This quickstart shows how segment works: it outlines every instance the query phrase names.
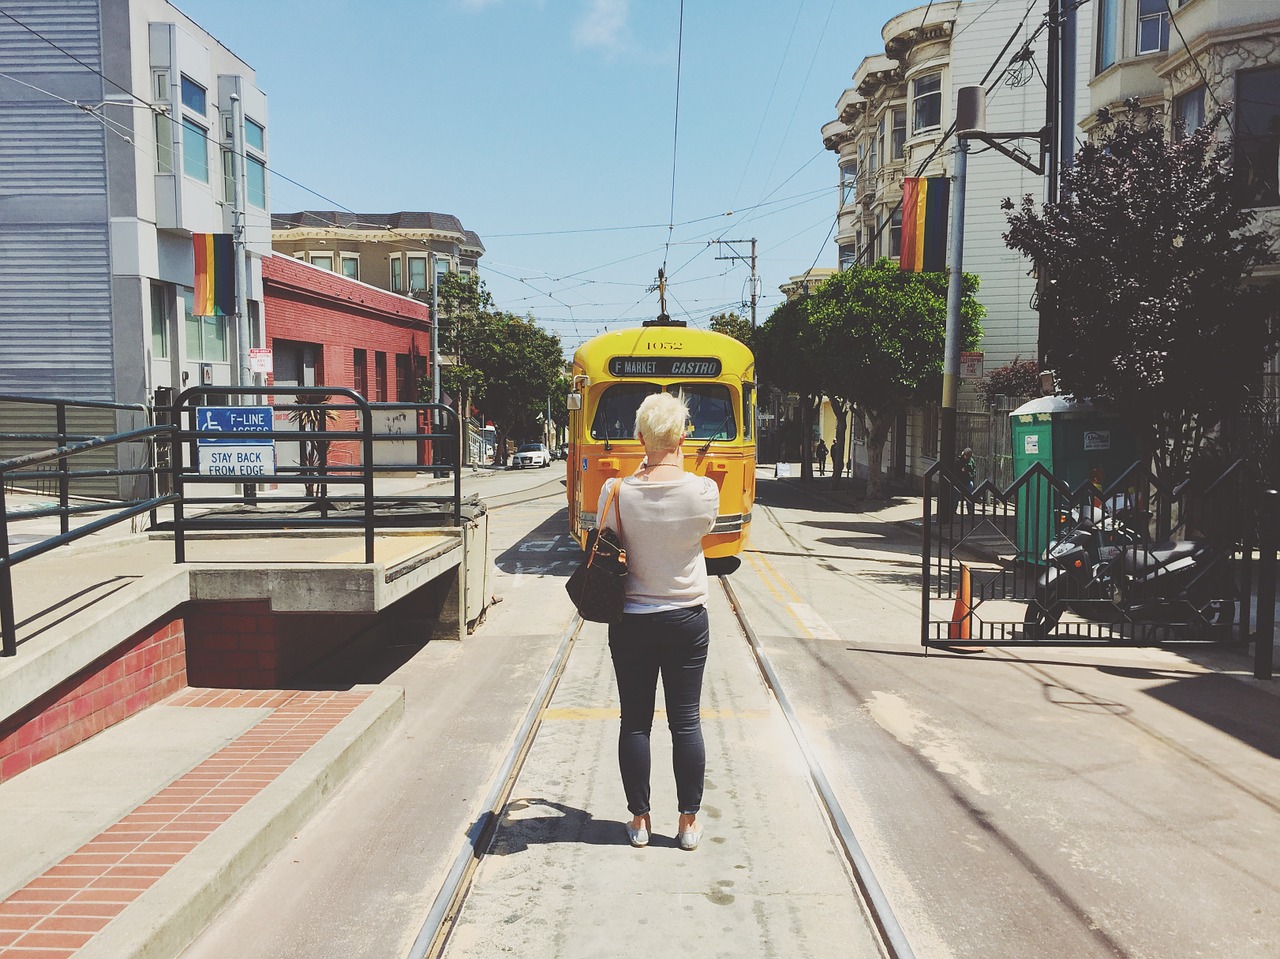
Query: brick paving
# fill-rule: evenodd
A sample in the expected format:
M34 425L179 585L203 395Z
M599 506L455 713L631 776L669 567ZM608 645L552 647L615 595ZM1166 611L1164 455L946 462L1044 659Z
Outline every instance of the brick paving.
M0 902L0 959L68 959L224 822L273 781L368 697L364 692L237 690L186 688L165 701L166 705L194 708L267 708L273 710L247 731L147 800L105 831Z

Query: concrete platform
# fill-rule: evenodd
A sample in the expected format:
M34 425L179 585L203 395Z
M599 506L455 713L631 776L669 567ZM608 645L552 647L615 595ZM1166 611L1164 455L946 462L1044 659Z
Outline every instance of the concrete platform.
M190 601L266 601L274 613L378 613L463 562L463 538L459 528L426 530L382 530L375 537L375 563L363 564L363 539L360 535L319 533L227 534L188 537L186 564L175 564L171 535L138 535L59 550L18 565L13 571L18 655L0 659L0 722L111 652L118 644ZM451 618L466 632L463 613Z

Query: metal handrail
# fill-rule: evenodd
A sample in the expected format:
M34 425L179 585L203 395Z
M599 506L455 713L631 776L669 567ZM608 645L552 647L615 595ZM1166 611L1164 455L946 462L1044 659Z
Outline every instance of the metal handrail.
M376 473L405 471L404 465L374 463L374 442L381 440L428 442L458 439L455 432L374 433L372 412L376 410L409 409L457 424L457 413L443 404L370 403L353 390L341 387L198 387L183 391L169 408L170 422L98 437L71 436L65 432L67 407L85 407L151 413L145 406L0 394L0 400L55 406L58 412L57 434L6 434L6 438L32 440L61 439L61 445L0 460L0 655L15 656L17 643L11 570L15 565L147 512L172 504L174 512L175 562L185 562L185 538L189 529L278 529L285 526L355 527L364 530L365 562L373 563L377 502L428 502L444 498L412 496L375 497L373 483ZM350 404L307 404L319 409L353 410L360 416L359 430L278 431L216 434L223 438L240 435L244 438L360 442L363 463L326 466L323 473L312 467L279 467L274 474L254 477L252 482L360 486L359 495L332 497L332 502L362 504L360 517L329 516L324 496L319 519L187 516L183 507L230 502L226 497L186 495L186 484L227 483L226 476L204 476L183 465L184 450L212 432L183 428L182 411L194 416L193 396L262 396L269 395L326 395L347 398ZM150 496L137 500L70 506L68 489L70 478L151 475ZM69 457L140 440L149 444L152 453L148 469L71 470L68 466ZM11 516L6 507L4 479L57 476L60 487L60 505L33 509ZM9 523L56 515L60 516L62 532L13 552L9 547ZM168 469L173 482L173 493L157 494L155 441L168 441L173 452ZM461 466L457 463L434 463L429 469L453 472L452 508L454 524L461 524ZM71 530L70 516L99 512L110 513ZM60 468L55 474L34 474L30 469L56 460ZM282 497L279 502L316 502L314 497Z

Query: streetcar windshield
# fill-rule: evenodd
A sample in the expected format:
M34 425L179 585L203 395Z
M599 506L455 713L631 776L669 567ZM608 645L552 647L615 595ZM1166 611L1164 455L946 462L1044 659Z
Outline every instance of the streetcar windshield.
M722 384L690 383L671 387L670 391L682 395L690 410L690 425L689 438L700 440L732 440L737 434L735 413L729 389Z
M635 418L638 407L645 397L660 391L660 387L650 383L624 383L611 386L601 395L591 427L592 439L625 440L634 438Z

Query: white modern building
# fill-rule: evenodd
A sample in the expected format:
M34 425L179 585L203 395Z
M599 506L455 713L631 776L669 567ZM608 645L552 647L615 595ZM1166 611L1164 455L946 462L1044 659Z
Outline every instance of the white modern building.
M166 0L11 0L0 25L0 155L0 392L146 404L159 388L234 383L238 374L235 318L193 316L193 233L232 233L235 226L232 143L244 143L247 306L254 344L261 342L261 257L270 252L268 104L249 66ZM234 97L242 109L241 129L233 129Z

